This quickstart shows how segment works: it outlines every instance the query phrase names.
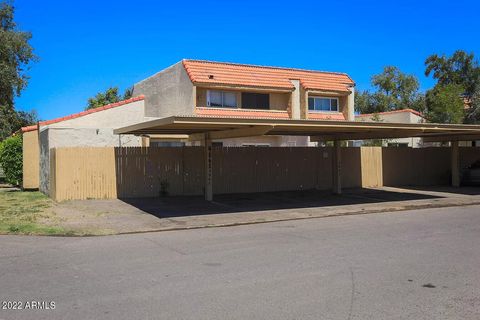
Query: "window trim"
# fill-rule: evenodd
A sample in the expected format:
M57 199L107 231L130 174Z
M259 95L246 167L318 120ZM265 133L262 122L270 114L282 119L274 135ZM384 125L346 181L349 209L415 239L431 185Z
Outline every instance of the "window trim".
M239 107L238 99L237 94L235 91L219 90L212 90L208 89L207 91L206 98L206 103L207 107L214 108L219 108L234 109L238 109ZM220 92L222 97L222 106L213 106L209 105L211 104L210 98L211 92ZM224 101L225 100L224 95L226 93L230 93L234 95L235 97L235 102L236 106L234 107L229 106L225 106Z
M338 113L340 108L339 103L339 99L338 97L320 96L308 96L307 100L307 108L308 112L328 113ZM337 110L311 110L308 105L309 101L308 101L310 98L317 99L323 99L336 100L337 102ZM330 109L332 108L331 103L330 101Z

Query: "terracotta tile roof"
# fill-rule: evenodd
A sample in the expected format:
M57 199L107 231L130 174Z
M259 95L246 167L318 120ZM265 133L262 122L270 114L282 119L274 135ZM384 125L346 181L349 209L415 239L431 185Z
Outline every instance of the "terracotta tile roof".
M383 112L376 113L379 115L382 115L399 113L408 112L416 115L420 117L424 118L424 115L421 113L415 110L411 109L402 109L398 110L395 110ZM360 114L354 116L356 117L370 117L374 115L374 113L369 113L371 114Z
M43 126L68 120L73 119L84 116L90 114L106 110L120 106L137 101L144 100L144 95L139 96L124 100L115 103L107 104L107 105L91 109L78 113L73 114L66 116L50 120L39 122L39 126ZM31 125L33 126L22 127L21 130L23 132L27 132L37 130L37 125Z
M354 84L353 80L346 74L342 73L338 73L288 68L248 65L232 63L217 62L198 60L182 60L183 64L193 84L220 85L271 88L292 90L295 88L289 79L299 80L304 89L342 92L349 92L348 88Z

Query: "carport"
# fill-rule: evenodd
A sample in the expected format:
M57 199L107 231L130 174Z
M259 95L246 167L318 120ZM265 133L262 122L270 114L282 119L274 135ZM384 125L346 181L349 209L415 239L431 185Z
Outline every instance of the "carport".
M342 173L341 164L340 141L347 140L382 139L421 137L428 141L450 141L452 150L451 155L452 186L460 186L459 141L480 140L480 125L420 124L370 122L362 122L319 120L267 119L220 118L187 116L173 116L165 118L148 121L114 130L114 134L157 135L188 135L190 141L201 141L205 149L204 155L205 171L205 199L211 201L213 197L212 160L212 140L267 135L311 136L320 141L334 141L334 150L332 159L333 171L333 192L339 195L342 191L341 180Z

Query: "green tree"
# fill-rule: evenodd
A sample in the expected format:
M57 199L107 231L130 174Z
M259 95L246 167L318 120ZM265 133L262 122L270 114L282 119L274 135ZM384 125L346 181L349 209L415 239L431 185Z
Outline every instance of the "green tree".
M29 42L32 36L30 32L19 31L14 20L14 8L11 2L0 2L0 105L8 107L13 110L14 100L14 96L19 96L22 90L27 86L29 77L26 73L29 69L31 62L35 61L39 58L33 53L33 49Z
M474 91L468 102L468 107L465 111L465 117L464 122L468 124L480 124L480 83L478 83Z
M0 142L2 141L11 135L14 131L14 124L16 121L16 112L10 108L2 105L0 105Z
M5 106L0 106L0 141L5 139L25 126L36 124L38 120L37 114L35 110L29 112L19 111L18 112L9 108Z
M19 96L23 89L27 86L29 77L27 73L32 62L38 60L38 57L33 53L33 49L29 42L32 37L30 33L18 30L14 18L14 8L11 2L2 1L0 4L0 142L15 132L22 126L31 124L36 122L36 113L20 112L16 112L14 108L14 100L15 96Z
M104 92L100 92L95 95L95 96L88 99L88 104L86 108L86 110L103 106L108 104L117 102L121 100L121 99L118 92L118 88L116 87L110 87Z
M126 89L123 95L123 100L129 99L132 98L133 94L133 87L130 87Z
M480 81L480 69L478 61L475 58L473 53L469 54L461 50L456 50L452 56L448 57L444 55L440 56L435 54L428 57L425 62L426 67L425 74L427 76L431 75L437 80L439 85L444 86L451 84L455 84L463 86L465 91L464 94L471 96L474 92L476 87Z
M419 88L419 82L415 76L403 73L400 69L394 66L386 66L382 73L373 76L371 80L371 85L375 88L375 92L371 94L367 91L360 92L356 97L356 107L358 112L365 113L374 113L402 109L411 108L422 112L424 108L424 96L418 92Z
M6 182L15 185L22 185L22 173L23 163L22 159L23 155L22 150L22 135L17 135L8 138L0 144L0 165L3 169L5 174L5 178Z
M457 123L462 123L464 116L464 103L462 95L465 89L462 85L450 83L452 84L442 85L438 84L432 89L427 92L426 97L427 110L426 115L427 119L431 122L438 123L448 123L452 124Z
M356 111L357 111L364 114L368 114L376 112L376 110L375 106L373 102L373 98L372 93L371 95L369 91L356 91L355 94L355 107Z
M120 93L118 87L109 87L105 92L101 92L97 93L94 97L89 98L87 106L85 110L100 107L109 104L119 102L119 101L131 98L133 93L133 88L127 88L122 96Z

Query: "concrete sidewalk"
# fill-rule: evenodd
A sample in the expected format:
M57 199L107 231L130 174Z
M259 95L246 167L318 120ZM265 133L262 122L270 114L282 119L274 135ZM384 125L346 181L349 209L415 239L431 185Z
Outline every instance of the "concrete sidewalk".
M258 194L224 195L216 196L214 202L206 202L200 197L180 197L145 199L71 201L57 204L53 209L62 221L62 227L79 231L84 230L83 234L118 234L230 226L280 221L385 212L415 209L457 206L464 206L480 204L480 188L464 188L456 189L445 187L414 189L384 187L377 189L364 189L346 190L344 194L339 196L317 191L281 192Z

